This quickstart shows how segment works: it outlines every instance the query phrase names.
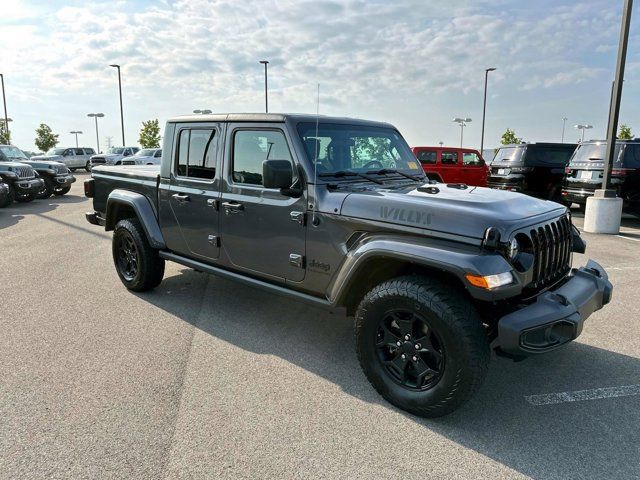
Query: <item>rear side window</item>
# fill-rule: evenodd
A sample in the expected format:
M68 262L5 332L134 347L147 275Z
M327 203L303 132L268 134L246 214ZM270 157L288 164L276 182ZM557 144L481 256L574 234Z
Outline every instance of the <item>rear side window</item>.
M215 136L215 129L184 129L180 131L179 140L177 166L176 171L179 176L191 178L204 179L213 179L215 175L216 150L214 138Z
M541 148L536 148L528 147L525 156L525 163L530 164L535 164L555 166L563 166L567 164L573 152L574 151L571 149Z
M623 163L623 168L631 168L636 169L640 168L640 144L628 144L624 150Z
M163 151L159 150L155 152L154 157L156 158L160 158L162 154L162 152Z
M480 166L484 164L483 160L475 153L471 152L465 152L462 159L463 161L463 165L474 166Z
M84 155L83 149L79 148L76 148L75 150L75 154L78 155Z
M419 151L417 154L417 159L423 164L435 164L437 159L437 152L435 151Z
M458 163L458 153L456 152L442 152L441 157L441 164L446 165L454 165Z
M264 160L286 160L293 163L289 148L285 136L281 131L273 130L239 130L235 132L233 145L232 178L235 183L254 185L262 185L262 164Z
M96 153L95 152L92 148L85 148L84 151L84 153L88 155L92 155Z

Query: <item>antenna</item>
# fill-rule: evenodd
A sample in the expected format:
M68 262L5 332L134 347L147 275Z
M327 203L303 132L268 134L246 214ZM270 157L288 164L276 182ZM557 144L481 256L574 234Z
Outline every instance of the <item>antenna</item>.
M319 127L319 117L320 95L320 85L318 82L317 87L317 101L316 118L315 141L315 147L314 170L314 197L312 207L312 224L316 227L319 223L316 217L316 213L318 200L317 191L317 167L319 152L319 141L318 137Z

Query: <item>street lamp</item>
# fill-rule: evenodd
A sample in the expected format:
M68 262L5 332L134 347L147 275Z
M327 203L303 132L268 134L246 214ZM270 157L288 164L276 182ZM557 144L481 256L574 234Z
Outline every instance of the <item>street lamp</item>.
M481 142L481 146L480 151L482 154L483 148L485 125L486 102L487 96L487 91L488 73L497 69L494 67L489 68L485 69L485 76L484 91L483 112L482 125Z
M562 135L561 139L561 143L564 143L565 127L566 122L568 119L567 117L563 117Z
M104 113L90 113L86 116L95 118L96 137L97 147L97 152L100 153L99 143L98 124L98 118L100 118L104 117Z
M110 67L112 67L117 68L118 74L119 92L120 108L121 118L122 140L122 146L125 147L126 145L125 140L124 129L123 110L122 93L121 80L121 76L120 65L116 64L111 64Z
M6 100L5 93L4 79L4 75L0 72L0 78L2 87L2 91L4 110L4 116L7 139L9 138L9 129L8 124L9 120L7 114Z
M264 65L264 81L265 87L264 85L265 91L265 112L268 113L268 79L267 81L268 75L268 68L267 66L270 62L266 60L262 60L258 62Z
M464 117L466 118L464 118L457 117L452 120L454 123L458 123L461 128L461 134L460 147L462 147L463 143L463 135L464 127L468 125L466 124L469 123L473 120L470 118Z
M584 142L584 134L586 129L591 129L593 128L592 125L586 124L585 125L581 124L576 124L578 125L574 125L574 129L575 128L579 130L582 130L582 138L581 142Z
M194 112L192 113L197 114L211 114L212 112L212 110L208 109L197 109L192 111Z
M70 134L74 134L75 136L76 144L76 148L78 148L78 134L82 134L84 132L80 131L71 131Z

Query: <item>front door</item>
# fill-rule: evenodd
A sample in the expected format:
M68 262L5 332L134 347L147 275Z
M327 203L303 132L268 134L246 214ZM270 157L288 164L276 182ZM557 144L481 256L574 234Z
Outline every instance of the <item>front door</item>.
M486 175L486 169L484 161L476 152L462 152L462 165L460 179L461 182L471 186L486 186L487 182Z
M443 150L440 153L440 161L439 170L445 183L460 183L460 173L459 156L457 151Z
M179 231L178 235L168 232L167 247L189 257L204 260L213 260L219 258L220 244L218 229L219 215L219 181L216 175L218 145L220 136L220 130L218 124L184 124L176 129L174 143L175 147L168 192L166 196Z
M286 160L296 165L284 125L235 124L228 126L225 153L225 168L220 209L220 230L222 238L222 248L230 266L278 281L287 280L298 282L305 277L305 236L306 228L305 215L306 205L305 194L298 198L283 195L279 190L263 188L262 183L262 162L267 159ZM294 182L298 175L294 167Z

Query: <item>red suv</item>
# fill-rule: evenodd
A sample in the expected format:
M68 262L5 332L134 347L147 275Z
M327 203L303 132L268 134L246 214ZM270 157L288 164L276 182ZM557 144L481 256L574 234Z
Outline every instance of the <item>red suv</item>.
M478 150L464 148L448 147L438 147L418 146L411 149L421 164L425 173L437 173L441 178L444 183L463 183L472 186L486 186L489 171L481 155Z

